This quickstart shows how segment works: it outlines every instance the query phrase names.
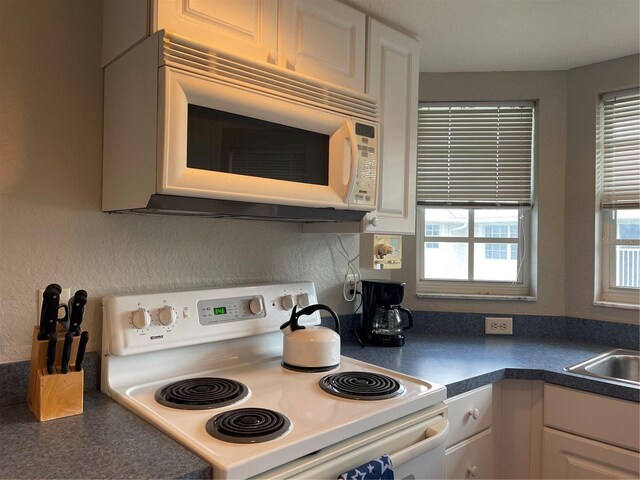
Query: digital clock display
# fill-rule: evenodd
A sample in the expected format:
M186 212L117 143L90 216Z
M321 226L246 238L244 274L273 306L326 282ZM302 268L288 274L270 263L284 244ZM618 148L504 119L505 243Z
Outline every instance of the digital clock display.
M224 315L228 312L227 311L226 307L214 307L213 310L213 314L216 315Z

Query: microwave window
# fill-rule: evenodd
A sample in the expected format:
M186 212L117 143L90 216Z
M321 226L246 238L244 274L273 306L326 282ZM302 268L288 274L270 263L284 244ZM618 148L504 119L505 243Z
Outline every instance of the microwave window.
M328 185L329 155L329 136L296 128L195 105L188 104L187 166L191 168L302 183L322 185Z

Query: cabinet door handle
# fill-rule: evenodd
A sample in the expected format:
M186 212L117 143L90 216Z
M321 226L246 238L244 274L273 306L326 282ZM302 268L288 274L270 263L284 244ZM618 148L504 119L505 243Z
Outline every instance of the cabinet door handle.
M297 63L297 59L293 56L287 56L286 63L287 68L291 70L295 70L295 67Z
M469 468L467 470L471 478L476 478L478 474L478 467L475 465L468 467Z
M275 65L277 62L277 54L270 50L267 55L267 62Z
M471 409L470 409L468 413L470 417L471 417L476 420L479 418L480 414L479 409L475 408Z

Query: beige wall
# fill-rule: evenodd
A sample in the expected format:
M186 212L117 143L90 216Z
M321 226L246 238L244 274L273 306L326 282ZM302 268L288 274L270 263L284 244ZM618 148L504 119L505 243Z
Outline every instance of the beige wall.
M600 94L638 86L639 82L639 55L634 55L610 61L573 69L568 71L568 89L566 177L566 192L565 223L571 227L566 230L565 264L566 274L565 299L567 315L571 316L628 323L639 323L639 311L624 310L593 305L594 293L594 267L596 242L600 235L596 228L595 167L596 111Z
M301 235L299 225L231 220L110 215L101 213L102 107L101 30L101 4L100 0L62 1L1 0L0 5L0 138L0 363L29 359L32 329L37 322L37 290L53 282L76 289L85 288L90 296L85 327L91 334L90 350L98 350L101 330L100 298L106 295L260 282L308 279L315 281L320 299L345 314L354 308L342 300L342 279L347 265L336 252L337 241L333 235ZM345 245L354 257L359 250L356 236L345 236Z
M428 299L420 299L415 296L415 268L416 248L415 237L404 237L404 269L391 277L408 282L405 305L409 308L420 310L553 315L564 315L564 249L565 227L563 206L565 198L564 191L566 131L566 72L503 72L499 73L421 73L419 97L421 101L536 100L538 112L537 163L536 169L537 183L537 195L535 200L538 222L532 229L532 245L538 250L537 263L532 270L537 273L537 302L528 302Z
M596 107L600 93L638 86L639 79L639 55L635 55L561 72L521 72L420 74L420 101L520 100L533 99L538 100L537 177L537 195L536 204L538 223L533 232L533 242L537 244L537 262L532 266L537 278L537 300L533 302L506 302L462 300L420 299L415 296L415 237L404 237L406 268L393 274L392 279L407 281L407 307L420 310L539 314L567 316L625 323L640 323L638 311L594 306L594 280L596 232L595 167L595 143Z
M0 13L0 189L0 363L28 359L32 327L37 321L36 290L52 282L89 291L90 297L85 328L92 333L91 350L99 349L101 326L100 298L105 295L269 281L315 280L321 300L335 306L339 313L351 312L352 307L341 299L341 281L345 268L333 235L302 235L298 225L228 220L112 215L100 213L102 126L101 1L95 0L53 2L42 1L1 0ZM572 227L565 232L565 203L566 72L451 74L421 74L420 98L424 100L473 100L538 99L540 115L538 190L539 227L538 302L532 303L425 300L415 299L415 237L405 237L405 268L393 276L408 282L406 305L413 309L562 315L566 314L620 321L637 321L637 313L591 307L594 224L592 120L595 92L627 86L632 79L622 81L606 66L591 66L569 72L570 86L577 88L569 97L569 130L571 138L567 146L567 224ZM625 79L637 73L637 57L612 63ZM347 236L345 244L354 256L359 246L354 236ZM585 97L590 106L579 109Z

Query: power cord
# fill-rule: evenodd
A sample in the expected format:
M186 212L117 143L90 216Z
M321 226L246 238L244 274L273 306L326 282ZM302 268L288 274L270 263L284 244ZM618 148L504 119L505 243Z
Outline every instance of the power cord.
M347 263L347 269L344 276L343 289L343 299L348 302L354 302L358 293L357 289L358 284L361 280L361 273L358 267L354 262L359 258L359 254L351 258L345 246L340 235L336 235L339 243L338 251ZM353 285L349 282L349 275L353 276Z

